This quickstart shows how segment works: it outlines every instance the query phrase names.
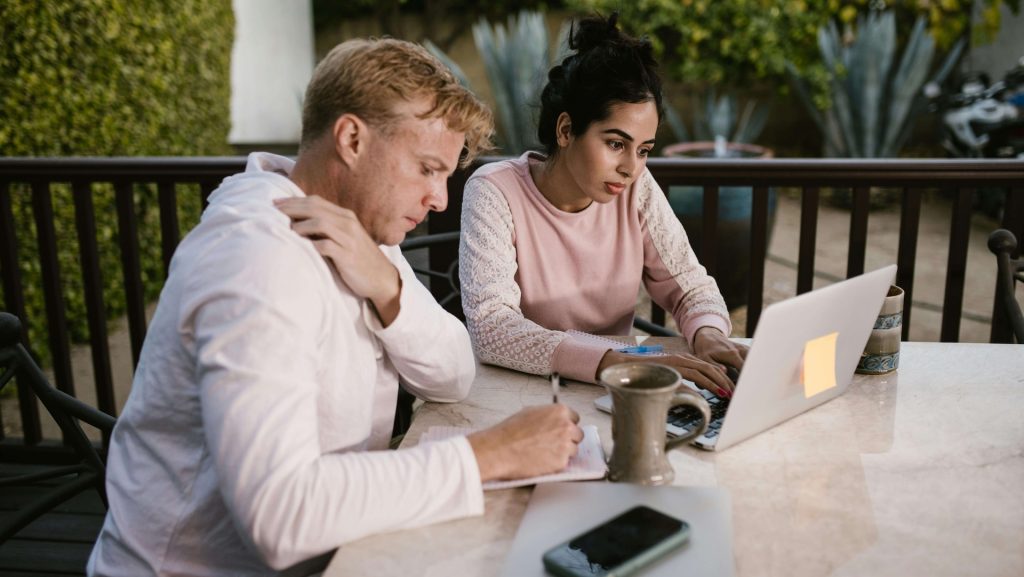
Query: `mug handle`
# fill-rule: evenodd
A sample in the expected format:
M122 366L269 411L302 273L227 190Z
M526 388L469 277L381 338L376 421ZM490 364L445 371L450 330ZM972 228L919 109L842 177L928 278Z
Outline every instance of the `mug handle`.
M674 394L670 404L670 408L683 405L687 405L695 408L699 410L703 418L702 424L698 428L684 436L667 440L665 447L666 452L687 443L703 434L707 429L710 422L710 408L703 396L687 387L681 387Z

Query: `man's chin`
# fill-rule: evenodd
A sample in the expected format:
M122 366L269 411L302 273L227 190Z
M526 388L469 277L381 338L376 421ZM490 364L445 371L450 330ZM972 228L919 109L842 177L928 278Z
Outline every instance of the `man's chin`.
M390 246L396 246L401 244L405 239L408 233L402 232L386 234L382 239L375 239L379 245Z

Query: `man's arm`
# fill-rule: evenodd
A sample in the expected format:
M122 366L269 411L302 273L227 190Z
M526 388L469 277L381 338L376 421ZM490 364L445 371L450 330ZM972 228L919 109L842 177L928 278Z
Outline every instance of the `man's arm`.
M336 383L336 393L351 398L352 410L337 417L351 432L354 449L369 430L369 424L360 420L371 383L362 382L355 376L373 371L355 370L359 362L375 364L370 346L359 350L370 358L346 356L347 350L330 356L318 349L323 331L346 325L346 319L327 319L324 290L336 290L316 254L289 247L276 238L246 238L236 250L209 252L200 268L217 272L189 283L186 317L194 338L203 432L222 496L241 534L271 567L284 568L370 534L407 528L482 513L483 504L478 467L470 443L461 438L400 451L324 453L321 447L317 399L324 385L318 381L325 357L352 369L353 381Z
M364 299L366 324L380 340L390 360L411 392L422 398L435 401L457 401L468 394L475 372L475 363L465 327L454 317L441 308L415 275L397 247L381 247L375 244L352 211L334 205L319 197L281 199L275 206L292 219L291 229L307 238L354 294Z
M369 325L381 342L389 358L402 378L403 386L420 398L438 402L451 402L461 400L468 394L474 378L476 366L468 333L460 321L441 307L428 290L418 279L398 247L381 247L384 253L396 267L401 278L400 312L388 327L371 321Z

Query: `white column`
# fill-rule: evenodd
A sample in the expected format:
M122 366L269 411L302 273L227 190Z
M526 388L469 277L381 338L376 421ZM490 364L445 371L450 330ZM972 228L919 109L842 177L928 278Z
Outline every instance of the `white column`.
M301 106L306 85L311 77L315 58L311 0L233 0L236 25L231 64L231 129L228 141L234 145L286 145L298 143L301 133Z

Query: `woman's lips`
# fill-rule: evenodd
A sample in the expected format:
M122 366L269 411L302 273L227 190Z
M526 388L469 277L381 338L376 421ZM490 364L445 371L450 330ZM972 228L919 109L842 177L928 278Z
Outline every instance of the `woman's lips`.
M603 183L607 192L612 195L619 195L624 191L626 187L624 184L608 182Z

